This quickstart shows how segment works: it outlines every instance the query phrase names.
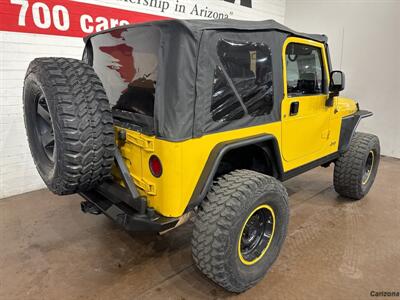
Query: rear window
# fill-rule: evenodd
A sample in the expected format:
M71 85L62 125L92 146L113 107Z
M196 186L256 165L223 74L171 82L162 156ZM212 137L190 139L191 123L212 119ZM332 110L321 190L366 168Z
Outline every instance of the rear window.
M218 42L217 49L220 63L216 68L214 74L213 95L212 93L211 109L212 119L219 122L228 121L239 119L247 114L255 117L270 114L273 107L273 89L271 52L269 47L263 43L256 43L225 40L223 39Z
M160 37L160 33L158 29L149 27L134 28L115 30L108 33L98 35L92 38L93 56L93 65L96 72L101 80L106 91L114 113L130 113L153 117L154 111L155 92L157 81L157 75L159 59Z

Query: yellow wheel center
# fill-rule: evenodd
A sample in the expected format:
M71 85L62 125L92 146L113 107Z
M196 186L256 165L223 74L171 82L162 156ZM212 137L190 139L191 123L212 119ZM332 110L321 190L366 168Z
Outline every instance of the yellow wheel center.
M238 254L242 263L246 265L252 265L259 261L264 256L272 241L275 229L275 215L271 206L264 204L255 208L249 215L243 225L238 243Z

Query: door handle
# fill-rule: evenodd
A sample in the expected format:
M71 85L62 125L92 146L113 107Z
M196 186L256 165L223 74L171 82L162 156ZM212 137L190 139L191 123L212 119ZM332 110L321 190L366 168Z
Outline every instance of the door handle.
M299 108L299 103L297 100L296 102L292 102L290 106L290 116L293 116L298 114Z

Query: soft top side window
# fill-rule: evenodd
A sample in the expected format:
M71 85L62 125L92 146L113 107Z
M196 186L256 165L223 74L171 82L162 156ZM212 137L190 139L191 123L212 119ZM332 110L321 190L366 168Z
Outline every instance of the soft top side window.
M323 94L325 90L324 83L324 75L321 50L320 48L304 44L294 43L289 43L286 48L285 56L286 62L287 93L289 97L305 95Z
M270 114L273 106L273 92L272 69L271 51L267 45L263 43L259 43L232 41L221 39L217 45L217 51L221 64L216 67L214 74L214 79L213 92L211 106L211 113L214 121L228 121L242 118L246 114L253 116L258 116Z

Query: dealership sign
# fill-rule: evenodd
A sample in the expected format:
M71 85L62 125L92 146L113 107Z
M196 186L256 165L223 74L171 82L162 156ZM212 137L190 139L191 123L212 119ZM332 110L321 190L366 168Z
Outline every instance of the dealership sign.
M37 33L80 37L98 31L121 25L144 22L154 20L167 19L162 16L130 11L108 7L70 1L62 1L46 0L36 1L14 0L9 0L0 2L0 11L4 12L0 24L0 31L7 31Z
M221 0L213 3L222 3L212 8L205 2L201 3L197 1L163 0L133 0L93 1L89 0L71 1L49 0L1 0L0 5L1 18L0 23L0 31L10 31L78 37L117 26L125 25L131 23L139 23L149 21L167 19L171 16L179 18L197 18L220 19L232 17L234 13L228 8L234 8L229 2L238 7L252 8L252 0Z
M232 3L238 2L240 1L240 5L247 7L252 8L252 0L225 0L224 1Z

